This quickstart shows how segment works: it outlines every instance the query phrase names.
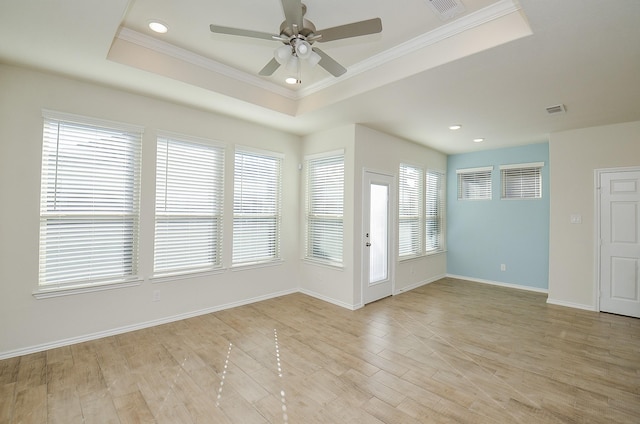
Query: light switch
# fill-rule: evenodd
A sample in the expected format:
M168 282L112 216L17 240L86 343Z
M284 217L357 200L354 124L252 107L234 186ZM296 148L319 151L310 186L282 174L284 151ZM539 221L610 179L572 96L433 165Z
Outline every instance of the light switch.
M579 214L572 214L570 217L570 223L573 224L581 224L582 222L582 216Z

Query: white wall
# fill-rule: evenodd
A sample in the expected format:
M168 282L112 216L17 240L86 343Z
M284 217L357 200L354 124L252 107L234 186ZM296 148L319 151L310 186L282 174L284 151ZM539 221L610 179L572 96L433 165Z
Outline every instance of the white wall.
M551 134L549 148L551 170L550 185L551 198L550 211L550 225L549 302L557 304L587 309L596 309L595 242L596 231L595 212L595 192L594 173L596 169L635 166L640 166L640 121L621 124L588 128ZM570 217L574 213L582 216L582 224L570 224Z
M362 169L366 168L396 175L401 161L446 171L446 156L431 149L354 124L310 135L303 138L250 123L106 87L8 65L0 66L0 358L17 355L143 327L283 294L300 291L348 308L361 306L361 245L353 241L361 239ZM43 108L63 112L144 126L139 271L143 280L140 286L36 300L33 295L38 281L38 240ZM224 142L227 147L225 198L224 270L213 275L163 282L152 282L153 251L156 133L160 130ZM229 269L232 234L233 150L236 144L284 153L282 254L284 261L276 266L235 270ZM302 174L297 168L304 156L339 149L345 150L345 208L344 267L340 269L304 262L304 192ZM395 292L404 291L444 276L446 271L446 253L400 263L396 266ZM151 302L153 291L160 291L160 302Z
M300 137L241 121L121 91L16 67L0 65L0 356L10 356L123 330L299 290L298 218L300 173L297 168L301 155ZM139 270L144 282L135 287L37 300L32 295L38 283L38 240L43 108L144 126ZM155 136L157 129L226 142L226 164L224 261L228 267L230 258L233 188L232 169L234 144L252 146L284 153L282 253L284 260L280 265L254 269L226 270L208 277L190 278L162 283L152 283L154 214L155 170ZM160 302L151 302L153 290L160 290Z
M363 169L395 176L397 182L400 163L405 163L418 165L426 169L442 171L446 176L447 164L447 156L437 151L357 124L355 129L356 151L354 195L355 203L355 216L358 224L353 229L353 239L357 241L364 240L360 223L362 215L363 183ZM394 294L402 292L436 280L446 275L446 252L395 263ZM360 304L362 295L362 271L361 267L363 243L357 242L354 245L354 298ZM397 223L397 207L394 212ZM396 247L398 236L396 232Z

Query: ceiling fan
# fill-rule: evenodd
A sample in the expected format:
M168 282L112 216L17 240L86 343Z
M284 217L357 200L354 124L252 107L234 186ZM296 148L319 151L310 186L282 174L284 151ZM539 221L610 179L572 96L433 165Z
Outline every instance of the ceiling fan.
M258 74L264 76L271 76L282 64L291 73L296 75L286 80L291 84L301 83L300 74L300 60L304 60L312 66L318 64L331 74L337 77L345 73L346 69L323 51L312 45L316 42L325 42L382 32L381 18L376 18L333 27L318 31L312 22L304 18L307 8L300 0L281 0L286 20L280 26L280 31L278 35L250 30L220 26L211 24L209 29L214 33L280 41L285 44L275 50L274 57Z

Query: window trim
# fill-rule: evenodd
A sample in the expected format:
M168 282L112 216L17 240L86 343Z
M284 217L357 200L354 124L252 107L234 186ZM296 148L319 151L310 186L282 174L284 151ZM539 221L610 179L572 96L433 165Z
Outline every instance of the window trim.
M493 166L486 166L484 167L479 167L458 169L456 170L457 180L457 200L462 201L484 201L493 199L493 185L492 181L493 177ZM488 197L463 197L463 192L461 191L462 185L461 181L462 175L468 175L473 174L486 173L487 171L489 174L489 180L488 178L489 185L488 190L484 190L488 193Z
M305 213L304 217L305 221L304 239L303 260L310 263L326 266L338 269L344 269L344 222L345 218L344 211L346 189L345 191L346 176L345 165L346 160L344 148L336 150L312 154L304 156L305 180ZM340 262L333 260L320 258L309 255L310 235L310 198L309 163L312 161L331 158L333 157L341 157L343 164L343 172L342 176L343 182L342 213L339 218L337 217L334 219L339 219L342 224L342 256Z
M42 108L41 112L43 120L42 150L45 149L46 136L44 132L48 121L56 121L68 124L75 124L79 126L101 128L107 131L120 132L135 134L135 150L134 154L136 158L135 167L132 171L131 182L134 191L132 195L133 207L131 214L134 220L132 230L133 243L132 250L132 273L121 277L75 280L77 281L42 284L42 278L39 274L37 288L31 292L36 299L41 299L137 286L143 280L139 275L139 254L138 249L139 245L140 209L142 168L142 141L145 129L143 126L81 115L51 110ZM41 224L43 217L43 186L45 154L43 150L41 158L39 213ZM39 246L40 256L42 253L42 237L39 235ZM59 159L56 152L56 164ZM57 215L65 215L64 211Z
M399 174L398 181L398 259L401 261L424 256L426 242L424 239L426 234L425 229L425 192L426 172L423 166L404 162L400 162L398 169ZM401 173L402 166L412 168L418 171L420 180L417 197L418 216L413 219L417 219L418 225L417 235L418 239L418 251L402 255L400 253L400 223L408 221L403 221L400 214L401 202L401 189L400 184L402 180Z
M542 169L546 163L542 162L532 162L530 163L507 164L499 166L500 172L500 185L501 195L500 199L509 201L514 200L537 200L543 198L542 173ZM505 171L516 170L524 170L527 169L536 169L538 173L539 196L511 196L507 197L505 192L506 190Z
M155 151L156 155L154 164L155 168L155 177L154 181L155 185L153 206L154 214L153 246L152 263L152 274L150 278L154 283L177 280L215 273L223 270L224 250L223 246L224 230L225 195L226 149L226 144L215 140L208 139L161 130L156 132L156 147ZM221 154L220 169L220 192L218 196L220 203L218 217L220 224L219 238L214 241L218 248L218 262L212 266L208 267L196 267L184 269L162 270L156 271L156 235L158 221L157 217L158 163L158 147L161 139L168 143L172 141L179 143L189 144L218 150Z
M232 235L231 268L234 269L265 266L276 263L282 262L282 251L281 240L282 224L283 182L284 162L285 156L283 153L241 145L236 145L234 151L233 159L234 163L234 179L233 177L234 188L233 198ZM235 235L235 221L236 217L235 208L235 199L236 195L235 191L236 175L236 155L239 153L244 153L249 155L260 156L278 161L278 172L276 184L277 188L277 198L275 199L277 212L274 217L276 222L276 236L275 256L267 259L246 261L234 263Z
M438 169L430 168L407 162L400 162L398 169L400 175L400 169L404 166L416 169L419 173L421 190L418 194L418 202L419 212L418 223L419 251L415 253L400 255L399 248L397 256L399 262L421 258L446 252L446 188L447 176L446 172ZM441 182L440 192L437 196L441 206L439 211L440 231L440 240L436 249L427 249L427 221L427 178L429 174L438 174ZM401 179L399 176L398 181L398 241L399 239L400 213L400 183Z
M446 251L446 215L447 207L446 200L447 196L446 192L447 188L447 183L446 172L434 169L426 169L425 174L425 198L424 203L426 204L427 198L426 200L427 188L426 179L428 174L438 174L441 182L440 193L438 193L440 209L438 215L440 226L440 231L439 236L440 238L437 249L426 250L427 237L426 236L426 225L427 221L426 210L425 206L425 256L441 253Z

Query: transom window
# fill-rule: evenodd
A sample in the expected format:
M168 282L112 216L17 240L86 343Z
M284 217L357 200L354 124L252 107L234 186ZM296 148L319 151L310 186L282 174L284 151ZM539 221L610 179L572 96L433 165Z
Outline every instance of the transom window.
M533 163L506 165L500 165L502 186L501 195L501 199L534 199L542 197L542 180L541 169L544 165L543 161L538 163Z
M457 195L458 200L490 200L492 197L492 178L491 178L493 166L488 167L461 169L456 170L458 180Z

